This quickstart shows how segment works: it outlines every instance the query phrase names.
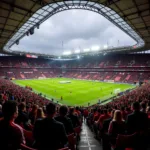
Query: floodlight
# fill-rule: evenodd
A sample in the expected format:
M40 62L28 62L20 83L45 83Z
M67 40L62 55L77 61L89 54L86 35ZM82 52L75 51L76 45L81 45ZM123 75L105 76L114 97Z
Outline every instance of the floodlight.
M90 51L90 49L83 49L84 52L86 52Z
M61 59L60 55L58 58L59 59Z
M39 24L37 24L37 29L39 29Z
M101 49L100 48L99 46L92 46L91 50L93 51L97 51Z
M29 32L26 32L26 35L29 36Z
M16 43L16 45L19 45L19 40L17 40Z
M71 53L71 51L65 51L64 50L63 55L70 55Z
M80 59L80 56L77 56L78 59Z
M104 49L107 49L109 47L106 45L104 45Z
M30 35L33 35L34 33L34 28L32 27L29 31Z
M77 49L76 48L75 53L80 53L80 51L81 50Z

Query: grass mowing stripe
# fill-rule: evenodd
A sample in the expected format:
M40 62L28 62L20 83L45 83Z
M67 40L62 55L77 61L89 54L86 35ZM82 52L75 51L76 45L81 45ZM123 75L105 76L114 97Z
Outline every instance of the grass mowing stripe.
M20 85L25 86L27 85L32 87L34 91L39 92L37 93L42 93L48 97L48 98L52 98L52 97L60 101L61 102L60 103L71 105L86 105L86 107L88 102L90 102L92 104L97 103L98 99L104 100L109 98L113 96L112 95L111 93L114 92L115 89L120 89L120 91L124 91L124 90L133 88L134 87L133 85L125 84L116 84L101 82L95 82L87 80L81 80L62 78L52 78L50 79L42 79L22 80L16 80L14 81L15 83ZM71 83L65 84L58 83L61 81L71 81ZM63 101L61 101L60 100L61 95L63 97ZM102 87L102 91L101 89Z

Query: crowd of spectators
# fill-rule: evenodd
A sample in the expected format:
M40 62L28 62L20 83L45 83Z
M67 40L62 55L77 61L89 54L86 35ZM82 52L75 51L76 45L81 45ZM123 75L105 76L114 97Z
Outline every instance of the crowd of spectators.
M73 133L75 134L74 128L80 126L81 122L81 114L79 114L80 110L78 107L75 109L70 107L69 110L67 106L59 106L58 104L50 103L47 99L42 97L39 95L32 92L28 89L16 85L8 80L0 79L0 113L1 117L0 126L0 130L1 148L8 149L15 149L19 148L20 143L26 144L23 130L33 131L34 141L35 139L34 145L29 145L41 150L45 150L49 149L54 150L67 146L68 142L67 135ZM15 141L17 143L14 143L14 139ZM9 139L6 138L9 136Z
M150 116L150 84L146 84L141 86L122 96L113 100L109 103L105 105L101 105L97 104L93 106L87 108L79 107L73 108L75 107L60 106L34 93L27 89L14 84L10 81L4 79L0 79L0 143L1 149L8 149L15 150L20 148L20 144L26 144L35 148L39 150L49 150L47 149L56 150L68 146L68 139L67 135L74 134L76 137L75 128L81 125L82 120L82 116L83 116L88 125L95 134L95 136L98 140L102 140L104 150L109 150L112 145L116 145L118 134L129 135L135 134L134 142L132 140L132 146L139 150L139 148L146 149L148 142L147 143L148 135L148 130L150 126L149 120ZM23 131L29 131L33 134L34 142L29 144ZM121 150L125 147L118 148Z
M148 142L149 131L150 125L150 115L149 111L150 105L150 84L146 84L120 97L115 99L111 102L105 105L97 106L99 105L92 106L89 114L87 120L90 127L94 132L95 133L95 137L102 141L103 143L103 149L107 150L111 149L111 145L115 145L118 134L129 135L136 134L135 137L136 140L132 142L132 146L136 147L136 149L144 150L147 146Z

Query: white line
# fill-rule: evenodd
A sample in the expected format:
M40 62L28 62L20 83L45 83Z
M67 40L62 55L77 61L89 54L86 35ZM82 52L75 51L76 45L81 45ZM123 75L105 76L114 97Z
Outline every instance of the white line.
M84 123L84 128L86 136L86 137L88 144L89 150L91 150L91 146L88 138L87 128L86 130L85 125Z

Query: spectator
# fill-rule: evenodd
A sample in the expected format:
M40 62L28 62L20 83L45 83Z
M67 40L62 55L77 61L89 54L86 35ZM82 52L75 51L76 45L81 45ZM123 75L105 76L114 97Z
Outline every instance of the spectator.
M127 116L133 112L131 110L128 106L126 109L126 118L127 120Z
M18 116L15 121L16 123L22 126L26 129L28 129L29 122L27 121L29 121L29 117L26 111L26 105L23 101L19 106L19 111Z
M147 109L146 107L147 111L150 107L150 100L147 105Z
M2 105L0 103L0 118L4 117L3 116L2 109Z
M111 118L108 119L104 121L102 130L101 131L102 144L103 150L111 150L110 139L108 134L108 130L110 122L113 120L115 110L113 109L111 112Z
M126 120L127 114L124 107L121 107L121 111L123 119Z
M147 131L148 125L148 117L146 113L140 111L140 104L138 102L134 102L132 106L133 109L133 113L129 115L128 114L127 123L127 129L129 134L132 134L136 132L143 131Z
M35 140L35 144L38 149L39 150L56 150L61 148L64 147L65 143L66 145L68 140L67 137L63 124L55 120L54 117L56 111L56 107L53 103L49 103L46 107L46 109L47 117L41 120L37 120L34 127L33 133Z
M118 134L125 134L125 122L122 117L122 114L120 110L116 110L114 114L113 120L111 121L109 125L108 134L109 134L111 138L111 141L114 145L116 141L116 139Z
M75 114L74 116L74 108L72 106L69 110L68 118L69 117L70 118L72 122L73 128L80 126L80 123L78 118Z
M107 109L105 109L104 112L104 114L99 117L98 121L95 122L100 125L100 128L104 127L103 126L103 122L108 119L112 117L108 114Z
M31 124L34 124L36 120L37 111L38 107L35 103L32 107L32 109L30 113L29 114L29 119L31 120Z
M107 119L104 121L102 131L105 133L109 132L108 131L109 125L110 123L113 119L115 110L112 110L111 113L111 118Z
M102 109L98 109L97 111L96 109L93 117L93 121L97 121L99 119L100 115L104 114L102 113L104 112L100 110Z
M18 114L18 112L17 103L13 101L8 101L4 103L2 110L4 117L5 118L0 121L0 148L3 150L15 150L20 148L20 144L23 143L25 144L25 141L22 128L16 124L14 122Z
M143 101L141 104L141 110L142 112L146 113L146 105Z
M41 119L45 118L45 116L42 108L38 108L37 112L36 121L37 119Z
M88 115L88 109L85 108L83 111L84 120L86 120L86 119Z
M147 111L148 118L150 118L150 108L148 108Z
M65 106L61 106L59 110L59 116L55 117L56 120L62 123L63 123L64 126L67 134L70 134L74 132L73 127L71 120L71 119L66 116L68 112L68 108Z
M91 121L93 121L94 111L92 108L89 113L87 119L87 123L89 127L93 122Z
M80 116L81 118L81 113L78 106L75 108L75 112L79 118Z

